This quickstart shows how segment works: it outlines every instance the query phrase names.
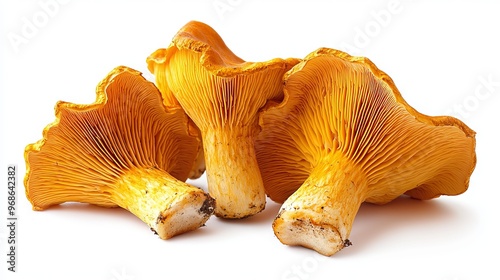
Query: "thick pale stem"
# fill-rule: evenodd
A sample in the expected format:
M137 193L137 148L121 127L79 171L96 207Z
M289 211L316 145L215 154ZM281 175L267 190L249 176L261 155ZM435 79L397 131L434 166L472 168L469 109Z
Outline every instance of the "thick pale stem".
M202 190L178 180L166 172L155 168L134 168L124 173L116 184L116 190L111 195L112 200L119 206L128 210L147 224L163 239L168 239L176 235L199 228L208 220L214 210L214 200Z
M240 127L237 129L222 129L205 131L203 138L208 186L209 194L217 200L215 214L220 217L227 218L242 218L253 215L261 211L265 208L266 198L262 180L255 155L254 143L254 139L250 132L244 132Z
M286 200L273 224L274 233L283 244L304 246L325 255L329 256L350 245L349 237L354 219L361 204L366 197L367 185L365 177L348 161L338 154L326 155L321 162L315 167L309 177L299 189Z

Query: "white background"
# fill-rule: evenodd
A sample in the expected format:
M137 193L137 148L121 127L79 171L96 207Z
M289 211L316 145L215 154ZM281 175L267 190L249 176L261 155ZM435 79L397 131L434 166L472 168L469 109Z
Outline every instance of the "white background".
M96 279L100 280L183 279L420 279L434 280L499 279L499 224L500 202L499 164L500 78L499 7L495 1L333 1L268 1L236 0L176 1L12 1L0 3L1 33L0 83L2 120L1 135L1 182L6 182L7 164L18 164L17 204L18 228L17 273L8 272L6 266L7 252L6 183L1 183L0 279ZM41 212L34 212L25 197L22 182L25 170L23 151L25 146L41 138L42 129L54 119L53 107L58 100L90 104L95 98L94 86L116 66L126 65L141 71L151 80L144 59L157 48L166 47L178 29L190 20L201 20L215 28L234 52L245 60L260 61L278 57L303 57L319 47L331 47L368 57L380 68L392 77L408 103L423 113L431 115L447 114L459 117L477 132L477 165L467 192L457 197L443 197L425 202L402 198L384 206L362 205L351 234L352 246L328 258L307 249L282 245L273 234L271 223L280 207L270 202L264 212L247 220L227 221L212 217L202 229L164 241L155 236L138 218L121 209L106 209L80 204L65 205ZM204 179L190 182L205 188Z

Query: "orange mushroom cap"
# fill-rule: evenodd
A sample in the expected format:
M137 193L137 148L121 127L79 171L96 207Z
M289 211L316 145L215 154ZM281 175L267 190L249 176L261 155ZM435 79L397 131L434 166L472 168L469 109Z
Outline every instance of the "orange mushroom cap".
M265 193L255 157L254 140L259 130L258 121L258 112L270 99L279 101L283 98L282 87L282 75L299 60L278 58L263 62L247 62L237 56L229 49L216 31L204 23L191 21L179 30L168 48L155 51L148 60L149 70L156 76L157 84L168 86L162 91L164 96L173 95L202 133L209 192L217 201L216 215L227 218L243 218L260 212L265 206Z
M329 256L341 249L346 243L355 214L363 201L380 204L386 203L403 194L420 199L429 199L444 195L456 195L465 192L476 163L475 148L475 132L458 119L446 116L432 117L420 113L406 103L390 77L379 69L367 58L354 57L337 50L322 48L310 54L301 62L285 74L284 101L262 113L260 123L263 130L256 141L256 153L267 194L276 202L285 202L281 211L274 224L275 233L284 244L307 246ZM330 229L328 234L316 234L315 238L300 237L298 228L302 228L312 225L309 230L302 230L306 236L319 232L318 227ZM294 234L290 233L291 228L295 228ZM327 242L328 238L336 242Z
M160 93L153 84L145 80L138 71L122 66L114 69L97 87L96 101L88 106L59 101L55 107L56 120L43 130L43 139L25 148L26 169L25 184L27 197L35 210L42 210L51 206L67 202L82 202L108 207L119 206L129 210L145 222L164 239L168 238L179 233L199 227L207 220L213 210L213 200L200 189L184 184L199 149L199 140L188 132L188 118L180 108L167 110L163 107ZM190 219L179 219L181 214L187 217L189 212Z

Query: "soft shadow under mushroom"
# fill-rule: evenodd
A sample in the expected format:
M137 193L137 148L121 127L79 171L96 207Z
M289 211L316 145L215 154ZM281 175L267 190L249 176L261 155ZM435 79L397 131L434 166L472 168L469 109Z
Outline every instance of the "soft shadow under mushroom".
M467 231L474 222L474 218L462 207L452 207L441 199L424 201L411 198L407 196L401 196L387 204L383 205L379 205L368 203L363 203L360 208L356 217L351 234L352 246L342 251L336 255L337 258L348 257L361 251L365 250L369 250L370 246L375 246L378 241L391 232L400 230L405 231L415 232L415 244L424 243L432 237L437 243L442 238L443 243L450 239L443 231L450 232L454 232L454 236ZM423 235L417 234L422 228L426 229L427 234ZM431 234L434 232L440 232L443 234ZM394 244L395 247L400 244Z

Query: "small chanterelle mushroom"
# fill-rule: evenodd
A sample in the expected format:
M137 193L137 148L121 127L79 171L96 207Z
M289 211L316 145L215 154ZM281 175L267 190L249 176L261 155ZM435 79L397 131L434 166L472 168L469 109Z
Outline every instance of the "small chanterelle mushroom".
M46 127L43 132L43 139L26 147L25 156L27 169L25 179L26 195L35 210L43 210L51 206L67 202L82 202L108 207L118 206L128 210L142 220L163 239L167 239L175 235L198 228L204 224L214 211L214 200L201 189L184 183L196 157L200 143L195 135L189 135L188 119L182 109L165 109L162 104L161 94L153 84L144 79L138 71L123 66L115 68L98 86L96 101L89 105L79 105L60 101L56 106L56 121Z
M419 199L431 199L443 195L457 195L465 192L476 163L475 148L475 132L457 119L445 116L432 117L421 114L407 104L389 76L378 69L370 60L360 57L353 57L337 50L321 48L311 54L285 74L284 101L269 108L262 113L260 121L263 130L256 141L256 154L267 194L275 201L284 203L273 224L274 233L283 244L305 246L325 255L332 255L350 244L349 237L354 219L362 202L384 204L403 194Z
M149 69L156 77L156 82L165 98L175 98L200 130L202 135L209 193L217 200L215 215L226 218L243 218L257 213L264 209L266 200L264 189L254 150L255 138L259 131L258 120L258 112L270 100L281 101L283 97L282 88L282 75L298 62L298 59L284 59L278 58L263 62L246 62L233 53L214 29L204 23L192 21L180 29L167 49L160 49L151 54L147 61Z

